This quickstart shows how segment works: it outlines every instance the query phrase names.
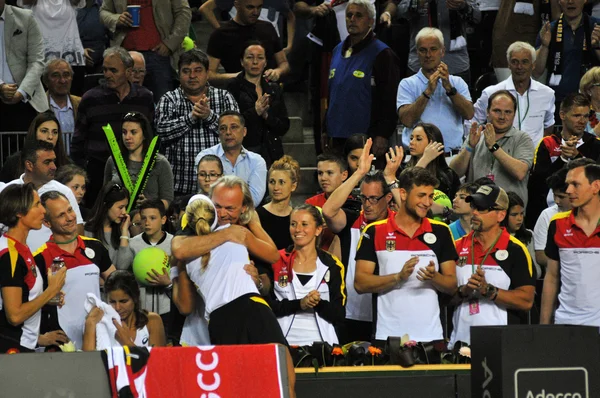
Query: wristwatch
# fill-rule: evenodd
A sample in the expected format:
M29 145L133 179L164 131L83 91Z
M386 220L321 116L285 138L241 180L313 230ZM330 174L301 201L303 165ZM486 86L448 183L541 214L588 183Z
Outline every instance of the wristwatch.
M486 292L482 295L486 298L491 300L491 301L495 300L496 297L498 293L498 288L491 284L489 284L488 283Z
M488 148L491 153L493 153L499 149L500 149L500 147L497 142L492 145L492 146Z
M457 89L454 87L453 86L450 90L446 91L447 96L453 96L457 94Z
M387 185L390 190L394 189L398 189L399 187L399 182L400 181L396 180L395 181Z

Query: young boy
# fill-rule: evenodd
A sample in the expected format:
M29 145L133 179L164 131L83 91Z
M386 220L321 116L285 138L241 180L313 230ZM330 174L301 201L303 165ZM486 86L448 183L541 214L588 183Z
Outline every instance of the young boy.
M345 159L337 155L328 153L324 153L317 157L317 164L318 182L322 192L307 199L305 202L321 209L327 200L330 194L334 192L348 177L348 164ZM330 230L325 227L321 236L320 248L324 250L329 250L331 245L335 238L335 236ZM344 206L347 208L348 200Z
M533 235L534 237L535 261L545 270L547 263L547 258L544 252L546 245L548 229L551 218L556 214L560 212L565 212L571 210L572 206L566 193L567 187L566 181L567 169L564 167L545 179L546 183L553 192L555 204L544 210L542 212L536 222Z
M470 204L465 201L466 197L475 193L480 185L474 183L466 183L460 186L453 200L453 213L460 218L449 225L449 227L452 233L454 240L457 240L471 232L471 226L472 210Z
M142 250L149 247L156 247L162 249L169 257L171 254L171 241L174 236L162 230L167 220L165 207L162 201L158 199L151 199L143 201L139 208L141 220L142 233L130 239L130 249L134 252L134 257ZM152 287L141 287L141 301L142 308L159 314L163 319L164 326L169 325L170 299L166 294L172 287L169 273L164 268L162 273L153 272L148 278L148 282Z

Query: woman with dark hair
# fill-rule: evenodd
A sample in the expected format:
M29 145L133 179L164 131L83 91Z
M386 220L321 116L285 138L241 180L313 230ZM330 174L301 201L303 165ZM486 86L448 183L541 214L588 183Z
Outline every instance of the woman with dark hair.
M127 214L126 209L129 202L129 192L119 184L107 184L102 188L100 196L97 199L91 212L92 214L85 226L85 235L100 240L108 250L110 259L117 269L125 269L129 267L133 260L132 252L129 248L130 233L129 228L131 220L129 214Z
M154 136L152 125L144 115L138 112L130 112L125 115L122 122L122 140L119 144L127 167L132 184L135 186L150 144ZM153 168L149 172L143 191L138 195L136 206L146 199L161 199L167 209L174 197L173 184L173 172L167 159L162 155L157 153ZM106 163L104 174L104 185L111 181L115 183L121 183L114 161L111 157Z
M417 166L425 168L438 178L440 183L437 189L443 192L450 198L454 198L457 191L460 185L460 179L456 172L449 167L444 156L444 142L442 134L438 127L433 124L427 123L417 123L410 136L410 158L407 163L407 167L412 167Z
M165 331L161 317L157 314L142 309L140 302L140 290L134 275L127 271L119 270L112 273L105 282L104 287L108 302L120 316L120 323L113 319L113 323L117 330L115 338L122 346L157 347L166 345ZM96 347L96 326L104 316L104 312L98 307L94 307L89 313L85 321L83 344L83 351L94 351Z
M280 251L280 260L272 266L274 273L274 299L271 305L289 345L310 345L317 341L324 341L332 345L338 343L338 338L333 325L344 320L346 291L344 283L344 269L340 261L329 253L318 248L318 242L324 222L320 212L315 206L304 204L297 207L292 211L289 230L294 246Z
M535 267L538 279L541 275L542 270L535 260L535 253L533 236L533 232L525 227L524 219L525 215L525 211L524 202L520 196L516 193L511 191L507 193L509 200L509 204L507 214L501 224L501 226L505 227L509 233L523 243L527 247L533 263Z
M286 107L284 102L282 89L278 84L267 81L263 75L267 64L265 49L259 41L249 41L241 55L242 71L232 80L227 89L238 102L239 108L245 119L247 131L243 144L246 149L260 154L265 159L268 168L276 160L283 156L283 148L281 138L288 131L290 124Z
M29 127L25 140L26 142L38 140L50 142L54 146L54 150L56 158L55 164L58 169L71 162L66 153L60 125L58 120L52 111L47 111L40 114L34 118ZM24 169L22 157L22 151L13 154L7 158L0 172L0 182L9 182L20 177L24 173Z
M207 195L209 195L210 187L217 179L223 175L223 165L221 160L217 155L207 154L202 157L198 165L197 175L199 191L197 192Z
M54 179L71 189L76 199L85 222L90 218L90 210L82 205L83 199L86 192L88 181L87 172L82 168L74 164L67 164L57 170Z
M2 302L0 313L0 353L32 352L38 343L43 346L65 343L69 340L64 333L51 332L40 336L41 308L60 293L66 278L66 266L54 274L48 272L48 288L44 291L42 277L26 241L30 230L39 230L44 219L45 210L32 184L10 184L0 194L0 222L8 229L0 238L0 291Z
M346 158L349 168L349 177L357 170L359 158L361 157L364 147L369 137L365 134L357 133L350 136L346 141L344 148L344 157Z

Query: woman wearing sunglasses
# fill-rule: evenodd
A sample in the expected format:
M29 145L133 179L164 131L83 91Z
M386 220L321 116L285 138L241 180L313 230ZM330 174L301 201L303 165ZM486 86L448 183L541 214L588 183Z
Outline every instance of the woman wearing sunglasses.
M151 142L154 137L154 133L150 122L144 115L138 112L130 112L125 115L122 122L122 138L119 144L131 181L134 187L138 179ZM145 183L144 188L137 198L136 206L146 199L161 199L167 208L174 198L172 169L167 159L162 154L156 154L156 158ZM106 163L104 175L104 184L110 182L121 183L120 178L113 159L109 159ZM150 161L149 167L154 162Z
M85 226L85 235L100 240L108 250L110 259L117 269L127 269L133 261L133 253L129 247L130 233L129 235L130 217L126 210L129 202L130 193L120 185L111 183L104 186L93 207L91 217Z

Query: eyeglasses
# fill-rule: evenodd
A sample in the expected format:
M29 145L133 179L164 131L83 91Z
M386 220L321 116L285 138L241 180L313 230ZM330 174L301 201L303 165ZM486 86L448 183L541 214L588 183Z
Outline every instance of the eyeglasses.
M374 205L378 203L385 195L386 194L384 194L379 197L371 196L372 197L367 197L361 194L359 195L357 195L357 199L364 203L368 201L370 205L371 204Z
M132 73L136 75L139 74L145 74L146 72L146 70L144 69L132 69Z
M475 210L480 213L486 213L492 211L500 211L505 209L503 209L497 208L493 206L488 208L482 208L476 205L474 204L476 203L471 202L470 205L471 209Z
M222 176L222 174L210 173L208 174L204 172L200 172L199 174L198 172L198 178L206 180L206 179L210 180L214 180Z

